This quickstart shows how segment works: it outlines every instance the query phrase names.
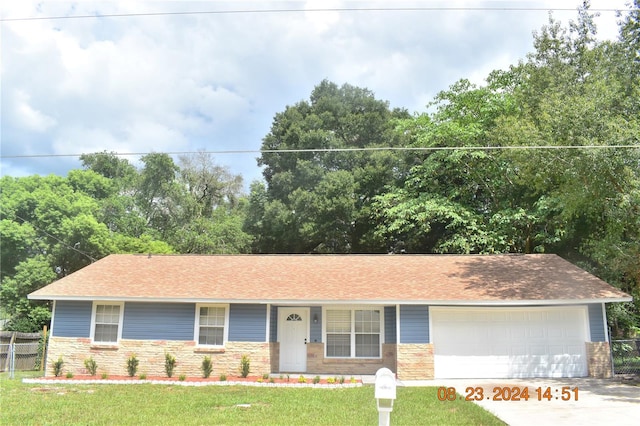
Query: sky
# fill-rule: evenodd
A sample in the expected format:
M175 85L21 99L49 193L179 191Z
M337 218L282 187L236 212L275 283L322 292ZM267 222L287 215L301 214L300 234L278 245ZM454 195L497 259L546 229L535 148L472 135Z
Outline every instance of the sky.
M318 0L302 1L42 1L4 0L0 8L0 95L0 176L65 175L70 169L81 168L78 154L107 151L124 154L158 152L212 152L215 162L244 177L245 187L262 176L256 160L264 136L269 132L275 114L300 101L308 99L313 88L324 79L366 88L393 107L405 108L412 113L424 113L435 95L463 77L481 86L491 70L506 69L533 51L533 34L548 22L549 12L565 24L576 19L580 0L494 1L467 0L357 1ZM602 10L598 19L598 36L604 40L617 38L616 13ZM626 0L591 0L592 9L628 9ZM389 8L428 8L420 11L339 11L335 10ZM15 20L21 18L88 16L89 18ZM123 156L139 167L140 155ZM210 13L222 11L255 11L250 13ZM529 8L537 10L504 10L511 8ZM264 10L289 10L285 12L268 12ZM141 16L100 16L146 14Z

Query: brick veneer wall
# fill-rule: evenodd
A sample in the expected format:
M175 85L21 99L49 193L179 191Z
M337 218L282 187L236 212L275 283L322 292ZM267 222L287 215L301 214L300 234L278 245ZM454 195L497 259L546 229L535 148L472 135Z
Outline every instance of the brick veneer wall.
M64 362L63 373L71 372L75 375L88 374L84 365L84 360L92 356L98 366L98 374L127 375L126 360L130 355L135 354L139 361L138 374L146 374L150 376L165 376L165 353L169 353L176 357L175 378L184 373L187 377L201 376L201 364L204 356L211 356L213 363L213 377L223 374L238 375L242 354L250 357L252 375L260 375L271 372L270 343L239 342L227 342L224 350L205 350L197 348L194 341L172 341L130 340L122 339L117 346L96 345L86 338L66 338L52 336L49 341L46 369L47 376L53 376L53 364L61 355Z
M379 368L385 367L395 372L396 368L396 344L382 344L383 357L380 359L356 359L334 358L326 358L324 355L325 343L307 343L307 372L310 374L333 374L349 376L350 375L371 374L375 374Z
M588 365L588 371L589 377L600 378L611 378L612 373L612 369L610 351L610 346L608 342L586 342Z
M434 378L434 367L433 344L397 344L397 375L399 379L408 380L426 380Z

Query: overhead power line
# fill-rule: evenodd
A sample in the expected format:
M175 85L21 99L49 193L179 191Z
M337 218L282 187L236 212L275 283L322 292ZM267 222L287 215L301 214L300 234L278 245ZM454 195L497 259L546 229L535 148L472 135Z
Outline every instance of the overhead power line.
M299 149L279 149L245 150L182 151L150 152L134 152L128 153L106 152L102 152L66 154L35 154L13 155L1 155L0 159L39 158L78 157L88 154L96 154L105 153L117 156L138 156L161 153L169 155L208 154L216 155L233 154L249 154L282 153L343 152L388 151L454 151L458 150L469 151L514 150L550 150L573 149L640 149L640 144L633 144L629 145L574 145L568 146L560 145L514 146L471 146L453 147L449 146L441 147L373 147L351 148L321 148Z
M75 245L73 246L60 239L44 230L38 227L29 221L21 217L14 213L13 212L13 216L20 220L24 223L31 225L36 231L41 233L55 240L65 247L78 253L88 258L92 262L96 262L96 259L89 255L89 254L78 249ZM0 213L5 214L1 210Z
M78 15L60 16L23 17L19 18L1 18L0 22L8 22L50 20L86 19L107 18L162 16L200 15L218 15L295 13L341 12L428 12L451 11L520 11L524 12L543 11L576 11L576 8L540 7L435 7L424 6L426 7L381 7L369 8L365 7L341 8L284 9L249 9L227 10L197 11L129 13L111 14ZM636 11L640 9L631 8L627 9L605 8L590 8L590 12L611 12Z

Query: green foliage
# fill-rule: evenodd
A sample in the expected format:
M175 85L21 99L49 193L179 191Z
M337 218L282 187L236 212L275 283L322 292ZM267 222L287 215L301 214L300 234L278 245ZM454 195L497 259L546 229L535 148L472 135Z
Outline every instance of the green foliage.
M131 377L135 376L139 365L139 361L134 353L127 358L126 365L127 372L129 377Z
M209 378L213 370L213 363L210 356L205 356L203 359L201 366L202 374L203 374L203 378Z
M94 376L96 375L98 366L97 363L93 357L84 360L84 363L85 367L89 373L89 375Z
M172 377L173 375L176 364L176 357L169 353L165 353L165 371L168 378Z
M319 376L315 376L313 379L313 384L318 384L320 382L320 378Z
M185 374L181 374L180 376L179 374L179 381L184 381L186 380L186 376Z
M227 375L223 373L222 372L219 376L219 381L226 381L227 379Z
M250 359L248 355L242 355L239 370L241 377L245 378L249 375L250 371Z
M69 379L73 378L74 376L75 375L71 372L67 372L66 374L66 378Z
M62 356L60 356L57 361L54 361L53 364L54 376L59 378L62 374L64 363Z
M305 383L307 382L306 378L302 375L300 375L298 379L298 383Z
M147 379L147 375L143 373L139 375L139 380L145 380Z
M406 169L401 156L391 151L371 152L341 152L263 153L258 162L264 169L266 185L252 184L245 230L255 236L254 252L321 253L344 253L382 250L369 236L372 224L366 219L371 198L400 177ZM346 84L340 86L325 80L313 89L309 101L302 101L275 116L271 130L263 140L262 149L362 148L400 144L402 136L394 132L392 123L395 118L409 116L405 111L391 111L387 102L377 100L371 91Z

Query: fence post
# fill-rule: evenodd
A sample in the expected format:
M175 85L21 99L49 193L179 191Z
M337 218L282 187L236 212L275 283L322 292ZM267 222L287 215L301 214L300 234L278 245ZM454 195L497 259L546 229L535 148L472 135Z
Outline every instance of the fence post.
M15 375L15 343L10 343L9 348L8 356L9 360L9 369L10 379L14 379Z
M46 354L47 350L47 327L48 326L44 325L43 330L43 339L42 352L42 356L40 366L40 371L44 371L45 367Z

